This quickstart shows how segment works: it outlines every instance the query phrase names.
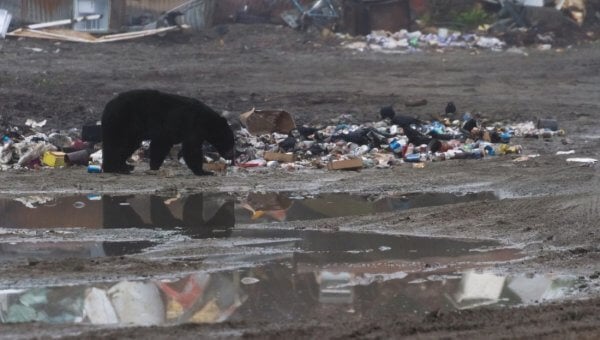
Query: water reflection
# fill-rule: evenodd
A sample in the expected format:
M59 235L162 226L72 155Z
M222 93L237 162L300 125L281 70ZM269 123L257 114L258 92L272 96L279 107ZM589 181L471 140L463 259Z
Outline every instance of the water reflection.
M108 256L119 256L138 253L149 247L157 244L149 241L109 242L77 241L69 241L67 242L26 242L0 243L0 262L23 259L42 259L46 260L51 259L82 258L92 258Z
M481 192L461 195L449 193L422 193L397 196L375 197L343 193L325 194L308 197L291 197L291 193L250 193L242 197L237 197L224 193L201 193L184 196L168 197L153 195L129 195L121 196L97 195L58 197L32 196L15 199L0 199L0 228L43 228L62 227L107 228L161 228L168 229L179 228L191 235L198 237L206 237L219 236L214 233L233 228L237 224L257 223L277 221L293 221L370 214L457 203L497 199L493 192Z
M485 272L467 271L448 276L420 273L399 273L366 282L364 276L350 271L299 271L294 267L275 263L259 267L214 273L202 272L171 280L131 281L85 286L58 287L0 291L0 320L5 323L38 321L54 323L79 323L133 325L157 325L187 323L212 323L226 321L245 321L272 322L317 318L329 313L357 313L374 316L380 313L423 313L431 311L472 308L493 304L505 306L562 298L572 293L577 282L574 277L551 275L529 275L503 276Z

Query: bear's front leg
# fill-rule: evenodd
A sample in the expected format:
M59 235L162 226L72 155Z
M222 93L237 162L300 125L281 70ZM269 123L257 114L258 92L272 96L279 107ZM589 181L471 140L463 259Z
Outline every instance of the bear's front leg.
M211 172L204 171L202 167L204 161L202 147L202 142L182 142L182 149L183 157L187 166L194 174L198 176L213 175L213 173Z
M150 143L150 170L158 170L163 163L169 152L172 147L172 144L164 140L158 139L152 139Z

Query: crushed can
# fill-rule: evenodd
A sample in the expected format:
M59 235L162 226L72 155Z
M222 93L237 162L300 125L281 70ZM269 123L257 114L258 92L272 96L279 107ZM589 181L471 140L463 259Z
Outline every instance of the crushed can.
M416 163L421 161L421 155L418 153L415 153L411 154L407 154L404 158L405 162Z
M90 173L102 173L102 167L99 165L94 165L90 164L92 165L88 165L87 172Z

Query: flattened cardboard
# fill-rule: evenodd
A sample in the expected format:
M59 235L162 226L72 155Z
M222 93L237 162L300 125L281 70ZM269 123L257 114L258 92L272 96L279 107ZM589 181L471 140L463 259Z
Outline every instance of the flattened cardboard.
M257 110L253 109L240 115L240 121L248 130L251 134L255 135L266 134L275 132L287 134L297 127L291 114L282 110Z
M286 153L272 152L268 151L264 153L264 157L263 158L267 161L276 161L285 163L294 162L295 160L295 155L292 153Z
M206 171L222 172L226 170L227 166L227 164L223 163L203 163L203 170Z
M359 169L363 167L363 162L361 158L355 158L357 159L352 159L335 161L329 162L327 166L328 170L355 170Z

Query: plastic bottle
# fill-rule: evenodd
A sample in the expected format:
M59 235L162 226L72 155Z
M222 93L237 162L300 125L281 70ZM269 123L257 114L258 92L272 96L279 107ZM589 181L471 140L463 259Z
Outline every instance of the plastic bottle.
M441 123L437 121L433 121L435 122L431 123L431 132L435 132L437 134L444 134L445 132L445 126Z
M503 132L501 133L500 134L500 138L502 143L509 143L512 136L510 132Z
M389 144L389 146L392 152L396 154L401 153L403 149L403 145L396 139L393 139Z

